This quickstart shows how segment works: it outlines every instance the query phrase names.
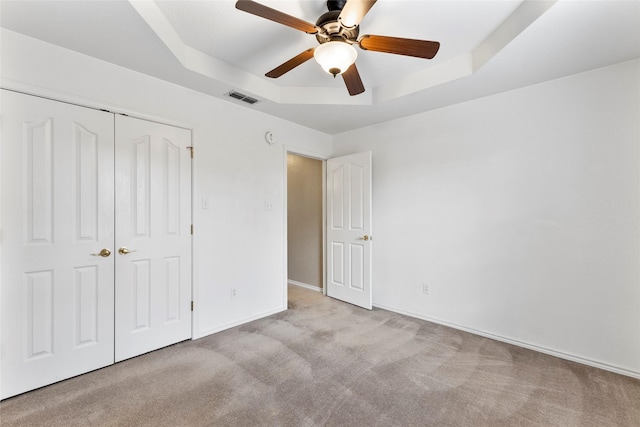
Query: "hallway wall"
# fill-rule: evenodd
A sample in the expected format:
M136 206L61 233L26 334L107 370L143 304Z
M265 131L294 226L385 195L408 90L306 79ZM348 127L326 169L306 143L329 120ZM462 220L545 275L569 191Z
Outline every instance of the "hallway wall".
M287 189L288 255L288 279L304 284L319 288L323 288L323 230L322 226L323 214L323 190L322 161L293 154L287 154Z

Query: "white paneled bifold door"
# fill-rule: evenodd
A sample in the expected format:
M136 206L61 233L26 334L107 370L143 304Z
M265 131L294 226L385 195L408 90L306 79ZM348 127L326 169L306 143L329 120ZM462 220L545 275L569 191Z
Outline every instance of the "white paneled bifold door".
M114 341L113 321L114 311L114 257L94 256L103 249L114 248L114 222L113 115L2 90L1 191L1 344L0 390L2 399L17 394L113 363Z
M371 152L362 152L327 160L327 278L327 294L331 297L368 309L372 309L372 217Z
M1 331L0 398L5 398L112 364L116 361L191 337L190 294L191 257L190 240L190 156L186 148L190 142L190 131L114 115L109 113L2 90L1 193L1 270L0 275ZM122 124L123 120L138 124L136 130ZM115 328L114 324L128 326Z
M120 361L191 337L191 208L190 135L188 130L116 115L116 248L116 302L115 325L116 332L115 361Z

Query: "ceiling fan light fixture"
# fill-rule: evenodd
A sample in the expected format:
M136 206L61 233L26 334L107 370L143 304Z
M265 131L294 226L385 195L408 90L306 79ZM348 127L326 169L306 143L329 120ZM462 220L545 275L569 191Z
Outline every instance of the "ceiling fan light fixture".
M353 46L345 42L339 41L331 41L322 44L315 49L314 54L315 59L326 72L335 76L344 72L354 63L357 57L357 51Z

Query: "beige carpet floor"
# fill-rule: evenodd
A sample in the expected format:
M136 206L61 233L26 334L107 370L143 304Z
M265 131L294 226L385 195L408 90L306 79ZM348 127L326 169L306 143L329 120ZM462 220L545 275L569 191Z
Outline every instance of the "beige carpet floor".
M299 287L291 287L288 311L195 341L185 342L0 402L0 425L5 426L409 426L631 426L640 427L640 381L408 317L381 310L366 311Z

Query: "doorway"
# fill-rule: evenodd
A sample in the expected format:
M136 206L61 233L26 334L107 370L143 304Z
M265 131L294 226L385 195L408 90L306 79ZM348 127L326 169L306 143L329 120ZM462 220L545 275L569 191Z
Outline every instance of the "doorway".
M287 236L285 269L287 276L285 283L285 305L288 305L288 285L296 285L323 292L323 294L367 309L372 309L372 169L372 155L370 151L350 154L321 160L298 153L285 152L285 179L287 196L286 211ZM297 269L306 265L320 266L321 288L296 279ZM306 179L314 163L322 166L319 186L317 179ZM314 230L310 224L317 222L316 216L321 217L320 226ZM322 188L321 197L312 199L310 194L318 194L317 188ZM314 276L308 276L302 280L312 281ZM320 206L318 215L318 207L309 211L310 206ZM319 230L323 230L318 243ZM321 247L320 256L316 251Z
M286 159L287 183L287 283L316 291L326 293L324 271L324 175L325 161L289 152Z

